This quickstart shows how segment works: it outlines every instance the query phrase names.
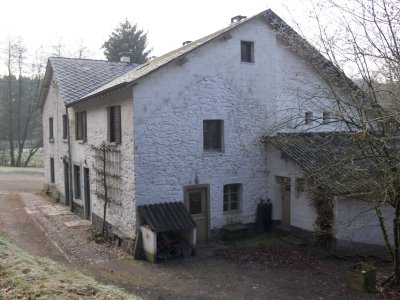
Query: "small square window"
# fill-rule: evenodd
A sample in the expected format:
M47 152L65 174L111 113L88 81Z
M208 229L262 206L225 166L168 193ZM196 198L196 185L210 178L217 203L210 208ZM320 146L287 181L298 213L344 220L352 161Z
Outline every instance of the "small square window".
M241 62L247 62L251 63L254 62L254 42L245 41L241 41Z
M223 207L223 211L238 211L240 207L240 189L241 185L239 184L227 184L229 185L224 185L224 190Z
M313 113L311 112L306 112L305 115L305 124L311 124L313 120Z
M323 124L328 124L331 120L331 113L329 112L323 112Z
M204 120L203 123L203 147L204 151L217 151L221 152L223 149L223 121L221 120Z

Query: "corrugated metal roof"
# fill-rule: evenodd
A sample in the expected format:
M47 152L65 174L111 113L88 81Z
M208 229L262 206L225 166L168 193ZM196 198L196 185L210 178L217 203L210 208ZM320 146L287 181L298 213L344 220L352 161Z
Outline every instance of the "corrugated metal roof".
M188 229L192 229L196 227L196 225L185 207L182 202L171 202L169 203L164 203L145 205L138 206L138 210L145 222L151 229L157 233L161 232L170 231L184 230Z
M282 133L275 136L266 137L265 141L270 143L295 162L309 175L318 174L318 181L326 186L331 190L338 194L344 194L368 192L373 188L374 176L373 170L378 167L372 158L368 158L367 151L370 151L368 145L357 141L357 134L341 132L324 132L318 133L314 132L312 133Z

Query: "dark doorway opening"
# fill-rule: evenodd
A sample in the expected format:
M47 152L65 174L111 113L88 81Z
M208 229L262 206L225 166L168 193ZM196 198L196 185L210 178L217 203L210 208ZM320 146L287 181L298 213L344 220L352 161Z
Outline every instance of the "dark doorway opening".
M90 194L90 179L89 168L84 168L84 188L85 206L85 219L90 219L91 215L91 211Z

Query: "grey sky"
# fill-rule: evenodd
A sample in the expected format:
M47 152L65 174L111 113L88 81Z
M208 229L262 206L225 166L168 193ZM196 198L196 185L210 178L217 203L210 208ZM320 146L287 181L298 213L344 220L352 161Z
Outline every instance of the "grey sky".
M250 16L269 8L271 8L284 18L288 18L286 6L292 11L299 11L299 1L291 0L252 0L248 1L210 0L195 1L175 0L164 1L158 0L139 1L117 0L112 1L96 0L71 0L67 1L53 0L21 0L2 2L2 15L0 19L0 47L3 49L9 36L16 37L22 37L31 54L41 45L48 47L60 42L66 47L63 56L72 56L81 43L89 49L91 58L105 59L100 48L102 44L117 25L126 18L133 22L137 22L139 26L148 32L148 38L149 46L153 48L153 55L157 56L181 46L183 41L196 39L213 32L228 25L231 17L240 14Z

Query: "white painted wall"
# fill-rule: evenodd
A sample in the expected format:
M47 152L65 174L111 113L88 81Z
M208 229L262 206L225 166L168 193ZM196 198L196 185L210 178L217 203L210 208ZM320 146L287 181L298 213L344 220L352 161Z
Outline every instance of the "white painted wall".
M43 141L44 155L45 181L50 184L50 157L54 158L55 168L55 184L53 185L59 192L60 200L65 203L64 182L64 169L62 157L68 156L68 145L66 140L63 140L63 121L62 116L66 114L66 110L63 99L52 77L48 93L43 108L42 120L43 122ZM49 139L49 118L53 116L53 134L54 138L52 142Z
M287 75L297 69L305 73L312 72L296 55L277 45L275 36L260 19L231 31L232 38L226 41L216 40L198 49L187 55L188 62L182 66L171 63L138 82L134 89L134 136L136 188L137 204L183 200L183 186L195 184L210 184L211 220L211 228L217 228L233 221L254 222L255 218L256 206L260 198L265 199L269 193L267 185L267 158L265 149L260 140L268 128L279 121L283 112L278 111L282 102L294 109L298 108L298 103L292 101L296 96ZM224 152L216 154L203 152L203 121L207 119L224 119ZM240 214L230 215L223 212L223 184L242 183L242 205ZM240 40L254 41L255 63L240 63ZM318 76L313 73L308 76L318 83Z
M335 204L335 217L334 234L337 239L361 243L379 245L384 245L383 235L374 209L368 201L362 201L358 199L344 197L336 199ZM388 229L388 235L391 242L393 241L393 230L392 223L394 211L388 204L381 207L383 215L386 221L386 225Z
M290 224L295 227L310 231L314 231L314 223L316 216L315 210L309 205L309 201L305 192L296 187L296 180L300 178L304 178L304 174L302 171L292 160L281 158L281 151L269 144L266 147L268 152L267 163L268 173L267 180L268 198L271 199L273 206L273 220L281 220L282 216L282 196L281 187L277 179L278 176L290 178L291 188L291 192L290 196L291 200L290 219Z
M114 172L121 175L121 179L116 182L110 182L109 196L121 201L120 205L111 204L107 211L107 221L116 227L127 237L134 238L136 221L135 206L134 169L132 141L133 140L132 131L132 94L130 89L125 90L105 96L95 101L91 101L76 105L69 109L70 114L71 138L71 151L73 164L81 166L81 200L75 199L73 200L82 205L84 204L83 173L83 167L89 168L90 172L92 212L102 218L103 214L103 200L99 199L95 194L96 188L100 188L101 183L96 182L96 173L94 166L99 164L94 152L90 149L90 145L99 146L103 141L107 141L107 106L116 105L121 105L121 122L122 144L113 146L121 151L118 153L110 154L110 159L115 162L113 169ZM75 140L75 112L87 111L87 142L84 142Z

